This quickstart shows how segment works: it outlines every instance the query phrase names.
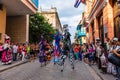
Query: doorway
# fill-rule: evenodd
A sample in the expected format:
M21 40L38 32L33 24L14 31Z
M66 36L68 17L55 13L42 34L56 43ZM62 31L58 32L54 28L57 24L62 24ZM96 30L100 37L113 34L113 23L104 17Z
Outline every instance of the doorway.
M98 16L98 20L99 24L98 22L98 27L99 31L98 29L99 33L99 37L101 41L102 45L104 45L104 33L103 20L103 13L102 13Z

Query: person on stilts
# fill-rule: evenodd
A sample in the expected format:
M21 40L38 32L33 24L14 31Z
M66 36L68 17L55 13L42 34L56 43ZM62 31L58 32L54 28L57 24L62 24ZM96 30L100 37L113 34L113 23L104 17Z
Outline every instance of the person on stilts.
M41 40L39 44L40 47L39 52L39 61L41 64L41 68L42 66L42 64L43 62L46 66L46 55L45 50L46 52L46 41L44 37L44 34L41 35Z

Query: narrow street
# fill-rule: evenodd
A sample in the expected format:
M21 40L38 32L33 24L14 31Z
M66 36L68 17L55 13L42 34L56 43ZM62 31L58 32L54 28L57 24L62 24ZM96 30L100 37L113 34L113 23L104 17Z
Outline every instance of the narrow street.
M16 67L5 71L1 73L0 74L0 80L101 80L97 74L96 74L92 68L83 62L77 61L75 63L75 70L72 70L67 60L66 60L65 64L65 68L63 72L60 72L60 67L58 65L54 65L53 62L49 62L46 66L40 67L40 64L37 59L35 62L29 62L27 63Z

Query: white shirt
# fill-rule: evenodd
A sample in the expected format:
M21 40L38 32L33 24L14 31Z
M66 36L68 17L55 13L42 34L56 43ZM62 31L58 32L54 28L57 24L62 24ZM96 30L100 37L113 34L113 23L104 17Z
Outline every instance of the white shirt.
M17 53L18 47L19 46L13 45L13 53Z
M120 46L118 46L114 49L116 50L120 49Z

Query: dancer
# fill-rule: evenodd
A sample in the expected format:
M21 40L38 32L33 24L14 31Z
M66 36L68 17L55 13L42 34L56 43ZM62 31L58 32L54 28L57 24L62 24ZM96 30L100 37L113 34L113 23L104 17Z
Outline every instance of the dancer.
M8 64L12 63L12 49L10 47L10 37L9 36L5 34L4 36L5 38L5 44L3 46L2 61L2 64Z
M41 63L41 67L42 67L42 63L44 63L46 66L46 55L45 51L46 49L46 41L44 37L44 32L41 36L41 40L39 44L40 47L39 52L39 62Z

